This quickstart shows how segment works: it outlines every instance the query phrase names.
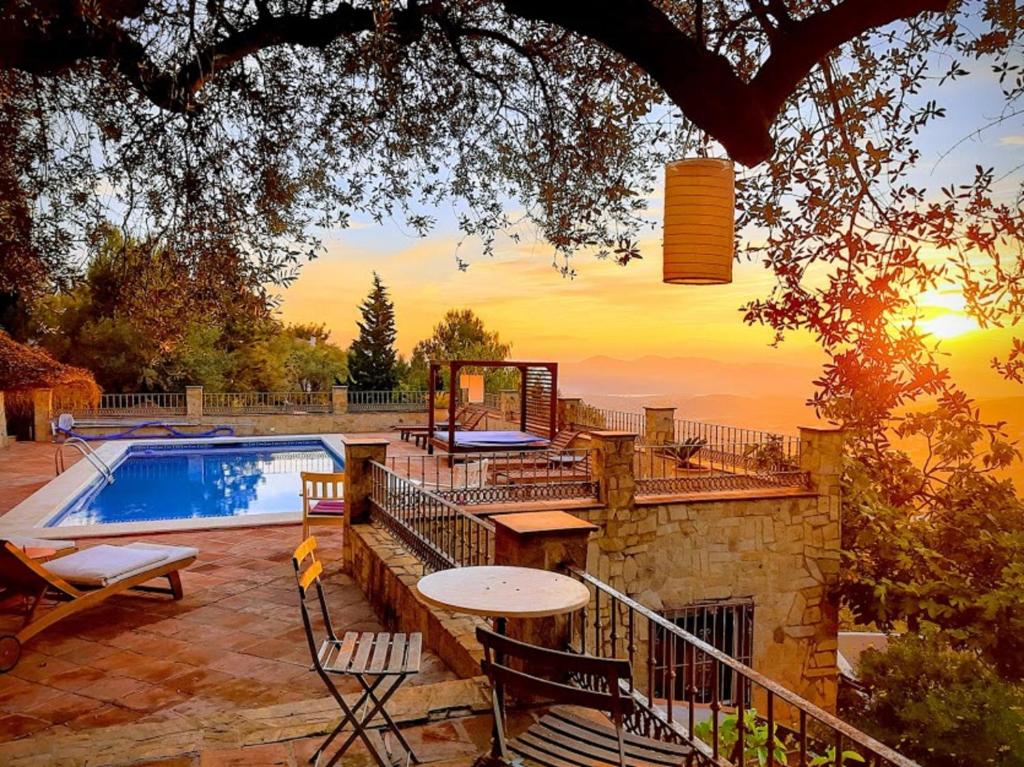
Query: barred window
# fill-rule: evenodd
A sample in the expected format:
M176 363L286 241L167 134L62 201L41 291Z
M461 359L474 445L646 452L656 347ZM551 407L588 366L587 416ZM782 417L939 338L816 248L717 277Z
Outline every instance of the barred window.
M753 641L753 601L748 598L703 601L677 609L663 610L662 615L680 628L708 644L747 665L751 665ZM709 703L713 700L714 665L711 659L699 652L689 653L681 640L669 641L668 632L659 634L656 644L655 698L667 698L671 686L672 698L676 700L688 700L688 688L693 687L694 702ZM734 704L738 681L734 672L722 666L719 670L719 701L725 705ZM744 697L749 701L749 689Z

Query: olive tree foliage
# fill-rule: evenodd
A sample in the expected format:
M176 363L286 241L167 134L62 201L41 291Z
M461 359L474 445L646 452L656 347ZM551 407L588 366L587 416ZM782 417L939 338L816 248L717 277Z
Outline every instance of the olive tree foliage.
M6 0L0 4L0 88L5 136L0 181L9 187L4 215L31 224L7 230L43 275L61 277L84 232L103 218L112 218L139 239L173 241L176 250L200 261L228 253L246 256L227 263L256 287L289 280L302 260L317 253L321 228L344 226L353 213L427 232L437 206L454 203L462 230L489 251L496 233L529 222L564 256L584 247L625 262L636 254L635 237L663 160L718 143L740 163L783 162L794 147L781 140L817 103L808 91L825 55L868 42L870 31L900 19L929 19L918 34L924 49L942 40L945 25L957 31L965 13L939 0L845 0L829 3L760 0L720 2L483 0L345 2L318 0L93 0L86 2ZM994 13L983 24L1008 36L1006 19ZM878 77L895 76L904 63L887 62ZM27 287L7 269L4 288Z

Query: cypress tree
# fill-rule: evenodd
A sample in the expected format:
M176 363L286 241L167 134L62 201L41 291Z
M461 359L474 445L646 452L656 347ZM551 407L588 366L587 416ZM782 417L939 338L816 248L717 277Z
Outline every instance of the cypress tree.
M393 390L397 383L396 362L397 356L394 344L396 336L394 307L388 296L387 290L378 274L374 272L372 289L360 307L362 321L358 322L359 336L353 341L349 351L348 362L349 377L348 386L354 391Z

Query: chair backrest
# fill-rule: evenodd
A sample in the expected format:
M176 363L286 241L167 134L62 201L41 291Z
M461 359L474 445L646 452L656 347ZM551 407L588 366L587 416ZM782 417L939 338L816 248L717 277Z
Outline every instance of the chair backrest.
M52 589L73 598L82 595L79 591L62 579L47 571L44 567L27 556L18 546L7 540L0 539L0 584L19 593L38 594L48 589Z
M463 421L460 427L463 430L474 430L487 415L486 409L476 406L468 407Z
M485 657L480 666L493 684L522 695L543 697L555 703L579 706L609 713L616 725L621 726L623 719L633 712L635 704L631 696L622 694L621 680L631 680L631 667L629 661L624 659L605 658L548 649L509 638L482 627L477 627L476 635L484 649ZM520 661L516 665L529 670L529 673L510 666L509 660ZM576 684L566 684L566 679L573 680Z
M336 638L330 618L321 579L323 568L321 561L316 557L317 539L311 535L294 550L292 560L295 571L300 599L300 609L314 666L322 672L322 660L319 656L319 647L313 626L312 619L307 603L307 598L314 587L327 636L332 640Z
M343 500L344 472L321 473L307 472L301 472L300 476L301 484L301 495L303 499L303 511L308 513L310 501L333 500Z

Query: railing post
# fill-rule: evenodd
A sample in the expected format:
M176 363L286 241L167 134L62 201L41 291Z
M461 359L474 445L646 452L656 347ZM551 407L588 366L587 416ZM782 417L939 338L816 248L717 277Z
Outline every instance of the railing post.
M0 448L6 447L8 443L8 438L6 424L5 402L4 397L4 392L0 390Z
M47 442L51 440L50 420L52 416L53 396L52 389L33 389L33 408L34 442Z
M580 419L579 415L582 398L574 398L558 397L557 426L559 430L567 428L575 423L579 423Z
M595 431L591 433L595 479L598 483L599 499L611 512L632 509L635 501L636 481L634 468L636 437L634 432L612 431Z
M185 386L186 406L186 417L194 419L202 419L204 410L204 386Z
M330 393L330 411L335 414L347 413L349 410L349 390L347 385L332 385Z
M587 562L588 538L599 527L562 511L499 514L492 517L495 527L494 557L496 565L507 565L563 572L568 565L586 571ZM567 648L570 637L569 615L545 618L509 621L508 631L511 636L533 644L560 650Z
M367 521L370 513L370 497L373 489L372 460L386 466L388 440L371 438L357 439L345 439L345 480L343 486L345 505L343 532L343 570L351 573L352 557L351 541L353 537L348 529L351 525Z
M645 442L650 445L663 445L675 443L675 407L645 407Z

